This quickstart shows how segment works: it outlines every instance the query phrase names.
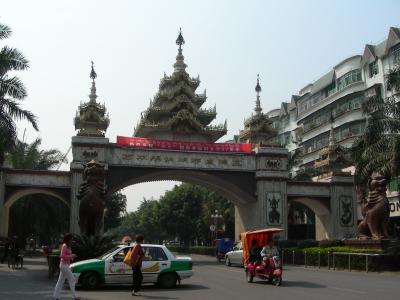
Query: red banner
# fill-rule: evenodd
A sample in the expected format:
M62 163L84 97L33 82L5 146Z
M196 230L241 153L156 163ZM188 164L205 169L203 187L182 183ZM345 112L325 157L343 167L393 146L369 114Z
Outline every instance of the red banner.
M121 146L125 146L137 148L163 149L166 150L189 151L210 152L249 153L251 153L252 148L250 144L226 143L212 143L190 142L150 139L146 138L128 137L117 136L117 144Z

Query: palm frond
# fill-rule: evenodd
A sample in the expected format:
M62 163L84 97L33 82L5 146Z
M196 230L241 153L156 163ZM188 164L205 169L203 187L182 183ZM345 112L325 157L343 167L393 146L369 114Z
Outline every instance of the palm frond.
M18 103L15 101L11 99L1 98L0 96L0 105L3 109L3 113L7 113L9 114L11 118L15 118L19 120L24 119L28 120L31 124L35 130L38 130L38 125L36 116L31 112L26 110L21 109Z
M63 153L56 149L44 150L39 150L41 143L41 138L36 138L33 142L29 144L21 141L18 141L16 146L10 154L10 160L15 168L33 169L40 170L46 170L52 168L57 165L62 161L66 161L64 157Z
M17 49L6 46L4 46L0 51L0 77L1 77L9 71L25 70L25 69L29 68L29 62L22 53L18 50Z
M389 72L386 76L386 82L388 90L393 90L400 91L400 66L397 66L393 69L389 70Z
M15 77L7 78L2 78L0 81L0 96L5 97L9 97L17 99L22 99L26 97L27 93L23 83L22 82L18 77L14 76Z
M0 41L1 39L5 39L9 37L10 37L11 33L12 33L11 28L4 24L0 23Z

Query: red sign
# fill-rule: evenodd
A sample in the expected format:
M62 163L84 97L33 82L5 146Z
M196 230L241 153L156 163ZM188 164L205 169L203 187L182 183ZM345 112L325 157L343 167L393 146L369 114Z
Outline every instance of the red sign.
M164 140L146 139L148 138L127 137L117 136L117 144L121 146L125 146L137 148L163 149L166 150L190 151L211 152L225 152L236 153L251 153L252 148L251 144L225 143L212 143L190 142Z

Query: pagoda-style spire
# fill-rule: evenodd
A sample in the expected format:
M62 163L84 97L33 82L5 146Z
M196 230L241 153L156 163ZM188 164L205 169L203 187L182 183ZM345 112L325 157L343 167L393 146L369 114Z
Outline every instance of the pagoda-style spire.
M178 55L177 55L173 73L169 76L164 73L159 85L159 89L150 103L149 108L141 115L140 120L134 131L134 136L138 137L171 140L193 141L204 142L214 142L226 134L227 130L227 124L212 125L210 124L217 117L216 108L201 108L207 98L205 89L203 94L197 94L196 91L200 83L199 75L195 78L191 77L185 70L186 66L182 52L182 47L185 42L180 28L176 42L178 49Z
M89 101L80 105L78 109L77 114L74 120L75 122L75 129L80 131L76 134L79 136L104 136L109 124L109 120L108 115L106 112L105 106L100 104L96 102L97 97L96 90L95 79L98 77L94 69L94 64L92 60L91 65L90 79L92 79L91 92L89 96Z
M351 165L351 163L348 157L349 155L348 151L336 141L334 134L334 129L333 125L334 121L333 115L331 113L330 119L329 145L323 148L318 152L319 157L314 163L314 167L324 173L334 172L335 173L341 173L343 168L347 167Z
M256 94L256 104L255 111L257 115L261 114L262 110L260 102L260 93L262 90L259 81L259 74L257 74L257 83L255 88Z
M178 36L176 40L176 44L179 46L178 50L178 54L176 57L176 61L174 65L173 66L174 68L174 72L184 72L187 66L184 62L184 57L182 53L182 45L186 44L182 34L181 28L180 28Z
M91 103L95 103L97 98L96 92L95 79L97 78L97 74L94 70L94 63L95 62L91 61L91 68L90 77L92 80L91 92L89 96L90 101Z
M257 75L257 82L255 87L256 95L256 106L253 110L257 113L254 115L252 114L249 118L245 119L244 124L244 129L239 131L239 137L240 141L248 143L257 144L273 144L275 143L274 139L277 135L277 131L272 125L272 121L267 114L262 113L262 110L260 102L260 93L262 89L260 85L260 78L258 73Z
M182 34L181 28L180 28L178 36L176 42L177 45L179 45L179 49L181 50L181 46L185 44L185 41Z

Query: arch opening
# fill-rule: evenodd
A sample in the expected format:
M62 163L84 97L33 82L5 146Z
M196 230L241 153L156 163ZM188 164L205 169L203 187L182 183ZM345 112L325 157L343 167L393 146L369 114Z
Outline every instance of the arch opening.
M326 221L330 213L329 209L318 199L303 197L299 198L289 199L288 206L289 204L288 215L288 238L295 240L304 240L309 239L316 240L320 240L329 238L329 225Z
M29 189L16 192L11 196L5 204L6 210L6 215L8 227L8 236L16 236L20 247L24 247L33 234L36 246L57 244L61 233L69 232L70 208L69 203L61 196L54 192L38 189Z
M201 204L195 201L189 202L188 206L193 207L187 211L195 218L199 217L198 221L203 220L198 225L189 241L193 245L213 245L216 238L229 238L234 239L235 235L235 210L234 205L238 203L243 203L247 200L240 198L237 191L237 187L232 187L232 184L222 179L211 175L198 172L187 171L183 172L169 171L161 171L139 176L128 176L123 180L109 188L109 194L119 191L121 189L131 186L133 187L138 184L169 180L178 181L183 184L178 186L192 185L196 192L192 197L197 198L199 193L204 193L207 198L202 198ZM176 220L175 221L177 227L193 226L190 224L185 225ZM168 239L172 239L186 244L187 241L182 241L173 236L168 236ZM147 205L151 206L152 199L146 203L142 202L140 209ZM182 210L178 202L172 203L178 210ZM222 217L212 218L211 215L215 215L215 210L219 212L216 214ZM215 226L215 230L210 230L211 225ZM157 238L152 235L151 239ZM118 234L123 235L123 231ZM166 197L160 196L165 200ZM155 241L162 242L156 239ZM169 209L164 207L162 209Z
M242 185L246 184L245 177L242 183L240 178L239 175L235 182L228 178L214 174L199 171L181 170L156 170L145 173L143 172L129 172L129 170L125 170L125 172L114 172L110 169L107 181L109 185L108 195L129 186L140 183L169 180L183 182L204 187L219 194L236 205L256 201L255 195L243 190ZM113 179L118 177L118 180Z

